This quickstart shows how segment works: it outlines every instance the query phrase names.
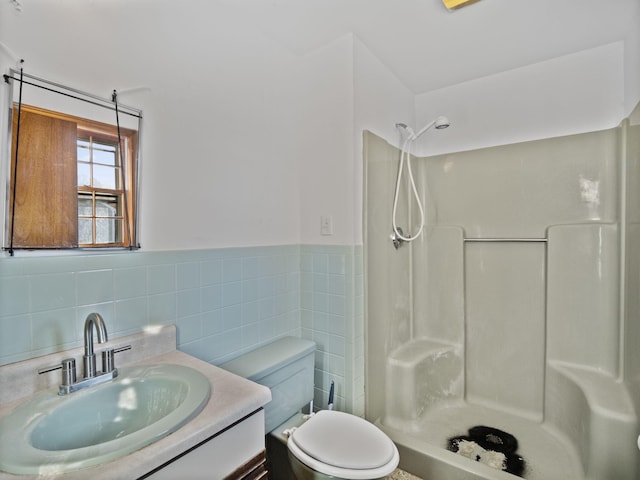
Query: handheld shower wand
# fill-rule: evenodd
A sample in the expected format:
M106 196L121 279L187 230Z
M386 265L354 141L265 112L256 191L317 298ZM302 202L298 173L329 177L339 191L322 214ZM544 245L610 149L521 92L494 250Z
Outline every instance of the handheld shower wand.
M428 130L432 127L439 130L448 128L451 124L447 118L448 117L440 116L434 120L426 125L416 134L413 129L404 123L396 123L396 128L401 128L408 132L407 140L414 141L421 136Z
M439 116L434 120L421 129L417 134L414 134L412 140L415 140L424 134L428 130L432 127L436 127L434 128L438 130L449 128L450 124L449 120L443 116Z
M444 129L450 126L449 120L445 116L440 116L429 123L416 133L412 128L403 123L397 123L395 127L403 129L408 133L402 147L394 197L392 216L392 223L393 231L391 235L391 239L396 250L405 242L411 242L420 236L424 227L424 210L418 194L413 175L411 165L411 160L410 147L411 143L427 132L430 128L434 127L439 130ZM407 165L407 170L413 194L419 209L420 217L420 226L416 234L405 236L401 228L397 226L396 217L398 200L403 168L405 160Z

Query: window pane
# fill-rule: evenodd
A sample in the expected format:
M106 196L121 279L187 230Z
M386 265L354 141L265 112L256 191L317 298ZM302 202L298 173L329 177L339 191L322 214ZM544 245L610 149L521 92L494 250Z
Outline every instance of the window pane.
M90 186L90 164L85 164L79 163L78 165L77 178L77 182L78 186Z
M112 218L96 218L96 243L98 244L113 243L120 242L121 220Z
M115 166L116 164L115 160L116 158L116 147L112 145L94 144L93 155L93 161L96 163Z
M98 165L94 165L93 170L93 185L95 188L118 189L117 173L118 169L111 167Z
M79 195L78 200L78 216L92 216L93 212L92 211L92 201L90 195Z
M117 216L119 214L118 209L117 197L106 197L102 196L96 199L96 216L109 217Z
M77 145L77 160L86 162L90 161L90 156L89 143L85 141L78 140Z
M83 244L93 243L92 234L92 218L79 218L78 223L78 243Z

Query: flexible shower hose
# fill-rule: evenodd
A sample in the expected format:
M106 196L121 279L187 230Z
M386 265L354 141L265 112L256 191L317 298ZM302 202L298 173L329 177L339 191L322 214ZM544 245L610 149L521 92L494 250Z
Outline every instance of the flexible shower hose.
M413 140L411 136L410 136L405 139L402 149L394 197L392 216L392 223L393 231L396 237L406 242L411 242L420 236L424 227L424 212L415 183L412 171L409 146ZM403 169L405 163L406 161L407 170L409 179L413 194L419 209L420 215L420 227L415 235L404 236L402 232L397 226L396 217L398 199Z

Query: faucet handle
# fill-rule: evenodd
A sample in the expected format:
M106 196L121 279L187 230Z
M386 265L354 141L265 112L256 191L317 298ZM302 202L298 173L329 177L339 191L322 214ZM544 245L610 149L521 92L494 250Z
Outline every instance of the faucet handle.
M132 349L131 344L126 346L107 350L102 351L102 361L103 373L107 373L111 372L116 371L114 359L115 354Z
M62 360L61 364L56 365L42 368L38 370L38 374L42 374L47 373L60 369L62 370L62 381L61 385L66 386L73 385L76 381L76 364L75 359L71 358L67 358Z

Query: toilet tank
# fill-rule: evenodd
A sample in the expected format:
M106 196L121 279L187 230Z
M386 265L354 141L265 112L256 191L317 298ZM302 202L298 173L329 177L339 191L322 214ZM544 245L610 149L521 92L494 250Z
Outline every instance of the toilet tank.
M314 363L315 343L309 340L293 337L284 337L280 339L242 355L220 366L224 369L270 388L272 395L272 400L265 407L265 429L267 433L271 431L295 414L313 399L314 393Z

